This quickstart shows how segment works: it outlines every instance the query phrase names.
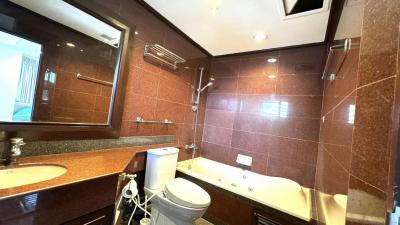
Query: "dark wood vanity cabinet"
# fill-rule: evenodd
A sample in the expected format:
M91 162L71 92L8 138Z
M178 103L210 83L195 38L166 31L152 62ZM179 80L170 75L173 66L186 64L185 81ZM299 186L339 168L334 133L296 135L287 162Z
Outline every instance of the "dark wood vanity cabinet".
M113 221L113 219L114 205L110 206L88 214L73 220L63 224L64 225L111 225Z
M98 225L100 224L107 225L111 224L118 183L118 174L115 174L70 184L50 189L30 193L0 200L0 225L61 225L59 224L73 225L77 224L82 225Z

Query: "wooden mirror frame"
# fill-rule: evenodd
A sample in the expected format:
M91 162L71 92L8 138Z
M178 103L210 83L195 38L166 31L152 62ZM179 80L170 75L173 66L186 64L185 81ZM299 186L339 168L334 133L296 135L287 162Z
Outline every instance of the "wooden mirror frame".
M115 86L111 100L111 106L108 124L88 124L80 123L78 124L38 122L33 123L29 122L0 122L0 141L4 141L11 137L21 137L29 141L36 140L52 140L75 139L117 138L119 137L121 128L125 93L127 80L128 68L127 64L128 58L129 42L130 32L136 27L128 26L120 16L98 4L92 2L73 0L62 0L93 16L115 27L121 31L121 46L119 54L119 59L117 63L118 67L118 74L115 78Z

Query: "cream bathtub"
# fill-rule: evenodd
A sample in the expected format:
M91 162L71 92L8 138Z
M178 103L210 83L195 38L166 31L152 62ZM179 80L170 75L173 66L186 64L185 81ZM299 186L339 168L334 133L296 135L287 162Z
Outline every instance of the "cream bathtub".
M178 163L177 170L188 175L242 196L270 207L281 211L306 221L311 221L311 196L310 189L302 187L297 183L291 180L283 178L266 176L251 172L203 158L199 157L192 160L183 161Z

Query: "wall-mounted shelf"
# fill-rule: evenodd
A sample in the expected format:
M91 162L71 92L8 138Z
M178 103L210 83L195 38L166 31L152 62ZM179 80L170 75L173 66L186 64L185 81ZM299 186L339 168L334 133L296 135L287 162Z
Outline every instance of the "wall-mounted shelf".
M146 123L161 124L174 124L174 122L173 121L168 119L164 119L163 121L158 121L146 120L141 117L137 117L134 121L134 122L139 123Z
M180 63L183 63L187 61L181 57L158 44L146 44L144 50L144 57L153 61L159 64L167 66L174 70L175 70L179 67L176 66Z
M349 38L344 40L344 42L339 44L330 46L329 52L323 74L321 78L323 80L328 80L332 82L332 81L336 80L337 75L341 68L350 50L353 49L357 48L361 45L358 43L352 43L352 40L353 39Z

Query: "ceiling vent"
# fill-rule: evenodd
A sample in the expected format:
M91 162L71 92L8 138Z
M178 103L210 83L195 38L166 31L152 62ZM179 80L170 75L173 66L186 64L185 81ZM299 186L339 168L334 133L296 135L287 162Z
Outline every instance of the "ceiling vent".
M322 9L323 7L324 0L283 0L286 16L293 15L319 9Z

